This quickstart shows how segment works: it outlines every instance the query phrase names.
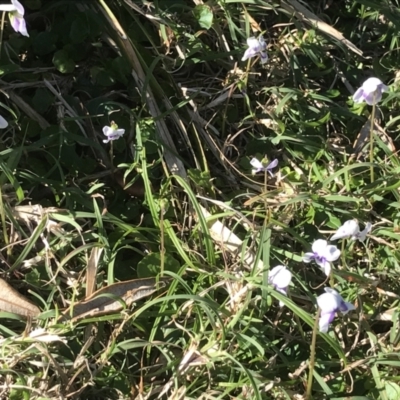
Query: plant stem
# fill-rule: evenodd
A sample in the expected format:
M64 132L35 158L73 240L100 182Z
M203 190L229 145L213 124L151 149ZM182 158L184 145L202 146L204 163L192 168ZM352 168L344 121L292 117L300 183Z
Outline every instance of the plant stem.
M316 316L312 334L312 340L310 350L309 371L308 380L307 384L306 397L305 395L306 400L311 400L312 398L312 394L311 396L312 391L313 379L313 374L315 363L315 355L316 341L318 328L318 324L320 315L320 308L318 308Z
M342 263L345 271L347 268L344 252L345 254L345 247L346 239L342 239L341 248L341 253Z
M9 240L7 232L6 218L5 213L5 209L3 203L2 191L2 187L0 185L0 214L2 227L4 239L5 244L7 245L9 244ZM12 246L8 248L7 252L10 256L11 252Z
M114 173L113 158L113 141L111 141L110 144L110 153L109 151L110 158L111 172L111 176L114 177Z
M268 201L267 196L268 190L267 185L268 177L268 173L266 170L264 173L264 194L263 192L264 197L264 201L265 207L266 217L265 221L266 225L269 223L270 219L270 211L268 207Z
M376 107L375 102L375 98L372 106L372 110L370 120L370 163L373 164L374 160L374 127L375 111ZM370 169L371 183L375 182L374 181L374 166L372 165L371 164Z
M267 187L268 174L266 170L264 173L265 174L264 177L264 192L266 195L268 190Z

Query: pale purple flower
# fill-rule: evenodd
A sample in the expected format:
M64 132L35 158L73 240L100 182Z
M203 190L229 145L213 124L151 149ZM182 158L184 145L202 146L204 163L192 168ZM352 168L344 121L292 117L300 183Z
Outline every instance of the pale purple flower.
M364 230L360 231L357 221L353 220L350 220L345 222L342 226L340 226L336 232L332 237L331 240L335 240L347 238L351 238L351 240L356 240L363 241L366 239L366 235L371 231L372 225L370 222L366 223Z
M372 224L369 222L367 222L363 231L360 231L353 236L352 239L355 240L364 241L366 238L367 234L371 231L372 227Z
M106 126L103 127L103 132L106 137L107 135L107 139L102 141L105 143L116 140L123 136L125 132L125 129L118 129L118 126L114 123L112 121L111 126L112 127Z
M331 271L331 267L330 263L337 260L340 256L341 252L336 246L332 245L328 245L327 241L322 239L318 239L313 243L312 248L312 252L308 252L304 254L303 259L304 263L308 263L313 260L320 266L327 276L329 276Z
M320 332L326 333L329 329L329 325L333 320L335 316L335 313L340 312L344 314L352 310L355 310L355 306L350 303L345 301L342 297L336 290L329 288L325 288L325 293L317 297L317 303L321 311L319 322L319 328Z
M268 276L268 281L276 290L285 295L287 295L287 289L290 284L292 276L291 272L283 265L279 265L270 270ZM282 307L284 303L280 302L280 306Z
M354 103L360 103L364 101L369 105L373 105L378 103L382 97L382 93L388 91L388 86L385 85L381 80L377 78L372 77L367 79L359 89L354 93L353 98Z
M252 37L248 38L247 41L248 48L245 52L242 58L242 61L248 60L248 59L258 55L260 56L261 61L262 65L268 61L268 55L266 50L267 46L266 42L262 36L257 37L259 38Z
M278 160L276 159L272 161L269 165L265 157L261 162L257 158L253 158L250 162L250 163L254 168L252 171L253 174L255 174L262 171L264 172L268 172L273 178L274 174L270 171L278 165Z
M8 122L0 115L0 129L3 129L7 127L8 126Z
M11 0L11 4L4 4L0 5L0 11L4 11L9 12L9 16L10 20L12 26L15 31L20 33L25 36L29 37L24 16L25 11L23 5L17 0Z

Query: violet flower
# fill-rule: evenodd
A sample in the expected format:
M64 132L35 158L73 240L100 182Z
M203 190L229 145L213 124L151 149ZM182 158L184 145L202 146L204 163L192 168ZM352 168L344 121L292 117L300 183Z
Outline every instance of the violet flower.
M334 320L336 312L340 312L344 314L352 310L355 310L355 306L350 303L345 301L342 297L336 290L329 288L325 288L325 293L317 297L317 303L321 311L319 322L319 328L320 332L326 333L329 328L329 324Z
M332 245L328 245L327 240L317 239L312 245L312 252L308 252L304 254L303 259L304 263L308 263L313 260L320 266L327 276L329 276L331 271L331 267L330 262L335 261L340 257L341 252L336 246Z
M369 105L373 105L378 103L382 97L382 93L388 91L388 86L385 85L381 80L377 78L372 77L367 79L359 89L354 93L353 98L354 103L360 103L364 101Z
M106 137L107 135L107 139L102 141L105 143L116 140L123 136L125 132L125 129L118 129L118 125L113 122L112 122L110 127L108 126L104 126L103 128L103 132Z
M278 165L278 160L276 159L272 161L272 162L268 164L267 159L265 158L260 161L256 158L253 158L250 162L250 163L254 168L252 171L253 174L255 174L262 171L264 172L268 172L273 178L274 174L270 171Z
M7 127L8 126L8 122L0 115L0 129L3 129Z
M347 238L351 238L351 240L355 240L364 241L367 235L372 229L372 224L368 222L366 224L364 230L360 231L359 226L357 221L353 220L350 220L345 222L342 226L340 226L336 232L332 237L331 240L335 240Z
M29 37L27 30L26 23L24 17L25 10L21 3L17 0L11 0L11 4L4 4L0 5L0 11L4 11L9 12L9 16L10 20L12 26L15 31L20 33L25 36Z
M247 41L248 48L245 52L242 58L242 61L245 61L255 56L259 55L261 60L261 63L264 64L268 61L268 55L266 50L267 46L266 42L262 36L257 37L259 38L252 37L248 38Z
M290 284L292 277L291 273L284 265L279 265L270 270L268 276L268 281L274 288L276 290L285 295L287 295L287 289ZM284 305L280 300L280 306L282 307Z

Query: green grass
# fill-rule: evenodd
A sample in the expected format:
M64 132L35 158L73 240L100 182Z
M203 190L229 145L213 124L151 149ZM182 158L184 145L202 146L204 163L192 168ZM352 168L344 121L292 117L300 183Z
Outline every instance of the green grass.
M336 317L327 334L317 333L311 400L396 400L400 398L399 317L400 230L399 85L399 1L378 0L295 1L219 0L212 2L103 0L83 2L24 0L29 38L14 32L5 16L0 55L1 114L10 125L0 132L1 236L1 277L24 298L0 293L0 398L9 399L302 399L306 395L311 342L316 313L316 299L330 283L316 265L302 263L302 256L317 238L327 239L345 221L356 217L363 226L369 220L374 226L365 243L346 241L341 257L333 266L333 284L346 300L356 305L356 311ZM369 157L369 106L352 102L352 93L370 76L378 77L391 88L377 107L372 164ZM242 63L247 37L262 33L267 41L269 60L264 66L255 58ZM294 274L287 298L268 285L268 270L283 263ZM251 157L280 160L275 178L251 174ZM100 304L109 304L107 310L90 309L78 318L71 318L75 304L82 306L93 292L100 289ZM122 139L104 145L102 128L113 121L126 131ZM40 308L40 314L26 319L18 307L24 299ZM130 289L121 295L119 282L125 282Z

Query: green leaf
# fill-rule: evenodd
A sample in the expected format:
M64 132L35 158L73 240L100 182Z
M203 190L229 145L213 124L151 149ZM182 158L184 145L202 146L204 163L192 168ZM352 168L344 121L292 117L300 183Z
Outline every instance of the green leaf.
M400 397L400 386L393 382L385 382L385 387L386 393L389 399L392 400L398 400Z
M53 102L53 97L47 89L43 88L39 88L35 91L35 95L33 97L32 102L34 107L39 113L43 113L46 112Z
M48 32L41 32L35 37L33 48L34 46L34 52L38 55L44 55L48 54L52 52L56 49L55 43L57 42L58 36L56 34Z
M0 75L4 75L5 74L14 72L19 70L20 69L18 65L14 64L7 64L5 65L1 65L0 68Z
M75 68L75 64L73 60L69 57L68 53L64 50L60 50L56 52L55 52L52 60L54 65L59 72L64 73L72 73Z
M161 253L150 253L143 258L137 265L137 273L139 278L153 277L157 275L161 272ZM165 253L164 258L164 270L175 272L178 272L180 268L180 263L173 257Z
M76 43L81 43L88 37L89 33L89 27L86 21L82 18L77 18L72 22L70 34L70 38L73 43L78 44Z
M193 11L194 15L198 22L201 27L206 29L210 29L212 25L213 21L213 15L212 11L210 7L206 5L197 5Z

